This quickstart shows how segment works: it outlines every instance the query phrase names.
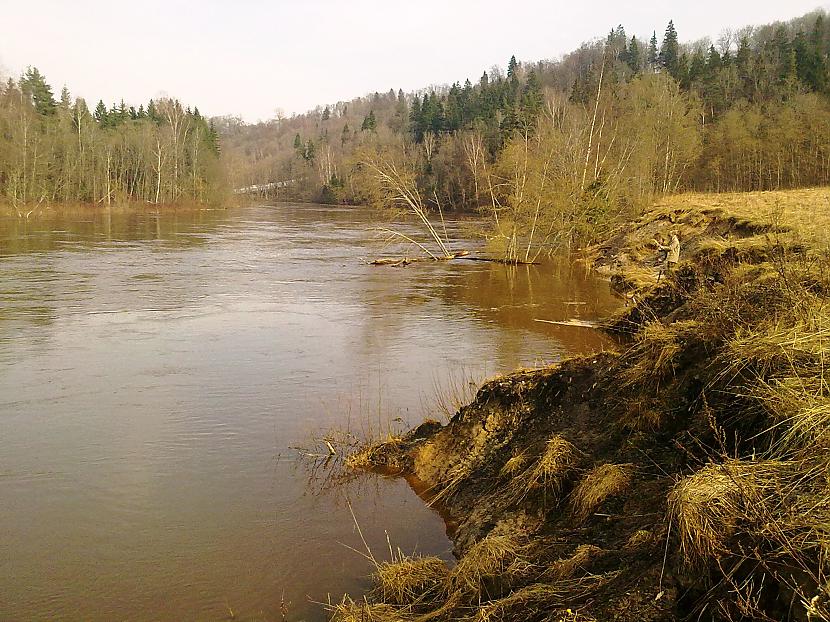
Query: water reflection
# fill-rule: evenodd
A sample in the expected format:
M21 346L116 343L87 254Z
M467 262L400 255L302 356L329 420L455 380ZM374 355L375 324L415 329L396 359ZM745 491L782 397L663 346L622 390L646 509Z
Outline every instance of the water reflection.
M363 260L381 251L371 243L371 220L364 210L315 206L278 206L214 212L87 212L32 221L0 220L0 566L0 619L223 619L231 607L238 619L281 619L282 596L291 603L290 619L320 619L325 594L360 589L369 563L343 546L362 547L348 507L338 496L310 494L288 448L333 427L359 430L401 418L397 425L416 423L432 388L463 368L478 376L607 346L606 339L594 332L537 323L534 319L594 318L615 306L606 284L561 264L519 269L484 263L417 264L404 269L367 266ZM388 550L386 536L403 549L447 555L450 547L440 517L421 503L404 482L380 478L349 499L372 550Z

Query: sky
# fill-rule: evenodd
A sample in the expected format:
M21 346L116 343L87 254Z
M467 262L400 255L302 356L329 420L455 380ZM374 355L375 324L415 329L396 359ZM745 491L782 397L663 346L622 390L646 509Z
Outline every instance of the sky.
M236 115L249 122L274 118L279 110L288 116L322 105L392 88L407 91L476 78L495 64L504 67L513 53L522 62L556 58L582 43L604 35L617 24L623 24L629 36L647 37L656 30L659 38L672 18L682 42L717 36L724 29L789 19L828 4L819 0L697 0L693 2L594 0L357 0L198 0L142 0L135 2L76 0L0 0L0 76L17 76L29 65L39 68L58 95L64 85L93 104L102 98L108 105L122 99L135 106L159 95L170 95L210 116Z

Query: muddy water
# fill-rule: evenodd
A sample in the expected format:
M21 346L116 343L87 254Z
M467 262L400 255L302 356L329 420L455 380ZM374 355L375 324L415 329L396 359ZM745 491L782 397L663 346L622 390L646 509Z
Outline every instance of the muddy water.
M591 330L540 323L534 319L596 318L617 306L605 283L563 263L515 269L488 263L417 264L404 269L366 266L362 259L378 254L365 211L347 208L280 206L215 212L72 215L29 222L0 221L0 620L262 620L321 619L325 594L364 590L369 562L348 548L364 549L343 493L325 493L326 481L309 481L309 468L292 449L332 427L360 429L412 425L434 410L434 392L479 377L605 347L606 339ZM349 491L350 505L375 556L389 556L387 540L403 550L450 556L442 521L400 481L378 479Z

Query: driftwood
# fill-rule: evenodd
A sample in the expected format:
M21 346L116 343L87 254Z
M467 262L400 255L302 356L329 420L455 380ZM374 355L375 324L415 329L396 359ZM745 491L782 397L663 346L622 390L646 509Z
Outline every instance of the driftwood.
M595 322L588 321L576 319L572 319L565 321L556 321L541 319L534 319L534 321L539 322L557 325L573 327L594 328L598 328L599 324Z
M470 251L462 250L442 256L426 257L380 258L367 263L371 265L405 266L413 263L422 262L447 261L466 257Z
M469 261L474 261L498 263L509 265L539 265L539 262L504 260L506 259L469 256L469 251L461 250L444 256L426 257L399 257L381 258L368 262L369 265L384 266L405 266L414 263L422 262L447 261L458 259L463 259Z

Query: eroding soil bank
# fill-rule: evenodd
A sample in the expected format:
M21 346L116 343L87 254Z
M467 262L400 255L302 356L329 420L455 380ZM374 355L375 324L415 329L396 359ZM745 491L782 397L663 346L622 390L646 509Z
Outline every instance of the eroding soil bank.
M334 614L338 619L433 620L626 620L729 619L827 620L827 553L830 549L830 402L826 394L823 338L830 337L830 317L826 308L830 277L825 256L784 223L735 216L722 210L661 205L596 250L594 259L628 295L631 305L607 326L632 336L619 353L606 353L490 380L445 426L429 421L407 435L354 455L350 463L416 478L451 521L458 566L450 569L432 558L400 560L377 568L376 589L366 602L344 601ZM677 229L685 246L682 264L671 275L658 275L651 239Z

